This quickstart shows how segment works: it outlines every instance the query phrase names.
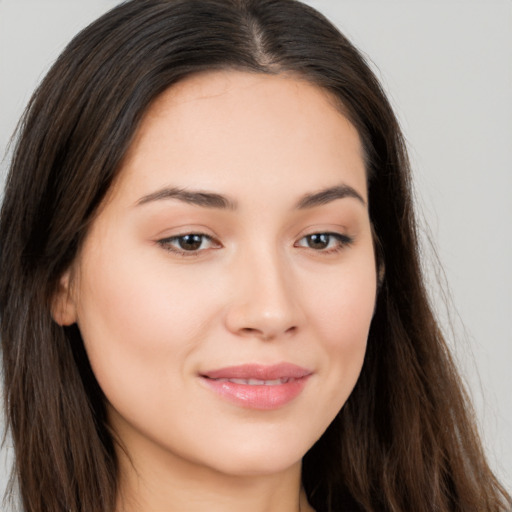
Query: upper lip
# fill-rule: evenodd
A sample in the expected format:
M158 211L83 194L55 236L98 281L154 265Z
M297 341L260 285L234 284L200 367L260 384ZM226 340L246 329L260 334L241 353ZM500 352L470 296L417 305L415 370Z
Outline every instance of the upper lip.
M310 370L291 363L280 363L271 365L251 364L247 364L225 367L204 372L201 373L201 376L213 379L247 379L272 380L286 378L294 378L296 379L308 376L312 373Z

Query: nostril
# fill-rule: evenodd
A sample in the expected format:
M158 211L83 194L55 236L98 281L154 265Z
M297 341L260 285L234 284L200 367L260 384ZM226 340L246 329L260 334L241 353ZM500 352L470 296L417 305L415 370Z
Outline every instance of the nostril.
M251 336L255 336L260 338L266 341L273 339L281 334L289 335L294 333L297 329L297 326L292 326L280 332L274 332L269 329L269 330L247 327L241 329L240 332L246 335Z
M265 341L267 341L274 338L276 334L260 329L247 327L241 329L242 334L252 337L256 337L261 339Z

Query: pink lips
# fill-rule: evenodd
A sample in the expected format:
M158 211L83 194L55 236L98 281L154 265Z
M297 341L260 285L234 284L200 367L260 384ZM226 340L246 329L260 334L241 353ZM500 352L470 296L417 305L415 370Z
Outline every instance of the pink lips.
M300 394L312 372L306 369L290 363L281 363L269 366L254 364L227 367L202 373L201 377L208 387L226 399L243 407L264 410L276 409L288 403Z

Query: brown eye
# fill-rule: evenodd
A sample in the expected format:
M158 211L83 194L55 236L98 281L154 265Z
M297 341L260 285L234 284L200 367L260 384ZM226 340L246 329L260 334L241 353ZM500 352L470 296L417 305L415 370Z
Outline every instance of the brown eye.
M315 234L305 237L309 248L320 250L324 249L328 247L332 236L326 233L322 233L320 234Z
M158 240L158 244L168 251L174 253L181 255L188 255L192 256L197 255L208 249L219 248L220 244L209 236L201 233L188 233L186 234L180 235Z
M176 240L180 249L187 251L194 251L200 249L204 239L204 235L196 234L188 234L178 237Z
M338 233L333 233L327 232L325 233L314 233L301 238L296 244L296 246L311 249L318 252L329 253L340 251L345 247L350 245L353 241L352 237Z

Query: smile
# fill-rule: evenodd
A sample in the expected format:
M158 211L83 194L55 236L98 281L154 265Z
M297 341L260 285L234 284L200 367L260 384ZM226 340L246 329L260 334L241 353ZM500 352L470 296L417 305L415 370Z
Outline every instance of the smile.
M229 367L206 372L200 375L207 387L223 399L242 407L260 410L270 410L283 407L297 397L303 390L312 372L299 366L287 363L283 363L269 366L261 365L245 365Z

